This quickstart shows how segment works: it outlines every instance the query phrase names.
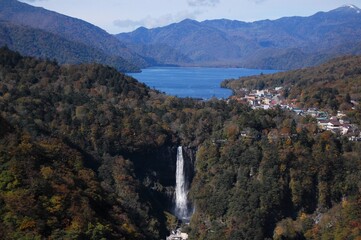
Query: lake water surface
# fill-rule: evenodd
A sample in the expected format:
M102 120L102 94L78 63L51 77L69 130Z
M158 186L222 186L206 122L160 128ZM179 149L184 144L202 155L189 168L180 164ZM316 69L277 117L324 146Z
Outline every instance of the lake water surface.
M214 68L192 67L153 67L151 68L143 69L141 73L128 73L133 77L149 86L167 94L180 97L189 97L194 98L209 99L213 97L220 98L228 98L233 93L228 89L224 89L220 87L221 82L226 79L237 78L245 76L273 73L278 72L275 70L263 70L255 69L233 68Z

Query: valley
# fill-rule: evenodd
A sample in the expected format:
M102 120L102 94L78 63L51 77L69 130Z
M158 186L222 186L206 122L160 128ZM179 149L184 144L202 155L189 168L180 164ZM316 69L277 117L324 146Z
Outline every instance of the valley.
M267 110L255 110L234 100L226 101L214 99L206 101L166 96L111 68L98 65L60 66L55 63L22 57L18 54L3 48L1 52L1 130L1 162L2 166L1 197L3 208L1 236L10 239L22 234L30 237L45 236L49 237L60 236L96 239L92 234L110 239L154 239L165 238L177 223L174 217L174 196L176 181L176 154L178 146L183 146L184 162L193 173L188 198L196 206L189 225L185 230L191 239L198 239L202 236L208 239L252 236L257 238L272 237L277 229L278 236L289 236L281 230L308 220L311 224L297 230L298 235L309 236L320 225L312 220L316 215L327 216L335 225L358 221L359 215L350 215L339 220L333 212L355 211L358 207L359 189L359 143L319 129L312 118L303 117L278 108ZM18 202L25 197L37 204L29 211L24 205L29 202ZM344 234L350 234L356 230L351 224L341 228ZM337 233L331 229L326 228L314 237ZM349 116L360 122L358 107ZM76 207L73 201L74 197L82 199ZM59 151L71 154L61 158ZM340 208L340 203L347 204L348 208ZM302 218L291 218L303 213ZM208 227L218 230L209 232ZM80 212L73 209L87 209ZM20 227L30 223L29 227ZM322 224L329 224L326 219Z
M88 22L14 0L0 0L0 239L121 239L128 240L189 239L206 240L211 239L358 239L361 235L361 107L360 30L361 17L359 7L348 5L306 17L289 17L251 22L224 19L199 21L187 19L164 26L150 29L142 27L132 32L112 35ZM217 2L209 3L205 7L216 7ZM201 7L196 1L188 4Z

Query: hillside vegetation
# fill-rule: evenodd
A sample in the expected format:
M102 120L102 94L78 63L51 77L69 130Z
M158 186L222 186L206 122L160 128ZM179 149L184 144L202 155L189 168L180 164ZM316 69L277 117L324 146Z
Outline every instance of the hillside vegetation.
M357 102L361 101L361 56L349 56L335 59L319 66L291 71L277 73L270 75L263 75L246 77L235 80L227 80L222 83L222 86L233 90L237 94L241 88L256 89L263 89L279 87L283 87L283 96L290 100L296 99L299 106L304 107L311 107L322 108L332 110L350 110L352 106L350 103L351 99Z
M124 72L139 71L138 67L124 60L123 58L115 56L110 56L106 54L98 49L90 47L84 44L73 42L53 34L37 29L12 24L8 22L0 22L0 46L6 46L27 56L40 57L44 59L55 59L60 64L69 64L92 63L100 63L112 66L118 70Z
M235 67L285 70L317 65L335 57L347 54L352 55L361 54L361 20L360 9L355 6L343 6L328 12L320 12L308 17L286 17L275 20L264 20L253 22L244 22L226 19L208 20L201 22L189 19L163 27L148 29L141 27L132 32L112 35L102 29L87 22L15 0L0 0L0 40L1 46L7 45L10 49L18 51L22 54L44 58L55 59L60 63L88 63L92 62L109 65L120 71L129 72L139 71L143 68L151 66L175 65L182 66Z
M148 66L147 60L135 53L131 51L115 37L103 30L87 22L38 7L34 7L25 3L14 0L0 0L0 6L1 33L0 37L1 47L5 44L13 50L21 52L24 55L28 55L45 58L56 59L60 63L76 63L93 62L110 65L122 71L139 71L140 67Z
M275 69L279 70L296 69L304 67L317 65L335 57L350 54L361 54L361 48L361 20L360 9L351 5L338 8L328 12L319 12L309 17L286 17L274 20L264 20L253 22L244 22L226 19L208 20L200 22L189 19L163 27L148 29L142 27L130 33L121 33L116 36L130 48L142 55L142 47L136 46L145 46L149 49L155 49L147 52L147 56L156 59L158 63L171 63L186 66L213 66L239 67L263 69ZM154 51L161 46L173 49L173 53L177 53L179 57L175 58L173 54L169 56L164 52Z
M166 96L109 67L95 64L60 66L56 63L22 56L3 47L0 51L0 167L0 239L164 239L175 224L169 204L174 190L174 177L164 178L175 174L174 162L169 158L160 157L169 150L180 145L197 150L195 173L189 196L196 208L188 229L191 239L342 239L346 238L355 239L361 234L360 153L361 143L338 137L329 132L320 132L312 121L280 109L268 110L253 110L234 101L227 102L214 99L206 102Z

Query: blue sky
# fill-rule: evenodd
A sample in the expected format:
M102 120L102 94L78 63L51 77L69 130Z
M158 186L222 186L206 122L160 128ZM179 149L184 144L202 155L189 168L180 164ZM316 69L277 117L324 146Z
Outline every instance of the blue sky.
M347 2L340 0L233 0L101 0L20 0L35 6L39 6L73 17L80 18L104 29L108 32L113 34L132 31L141 26L151 28L163 26L189 18L200 21L208 19L217 19L224 18L249 22L265 19L276 19L287 16L308 16L320 11L328 11L344 5L353 4L361 8L361 0L350 0Z

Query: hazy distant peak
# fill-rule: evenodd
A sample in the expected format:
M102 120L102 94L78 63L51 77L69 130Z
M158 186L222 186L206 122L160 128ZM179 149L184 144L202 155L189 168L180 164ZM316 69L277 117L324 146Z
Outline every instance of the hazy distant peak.
M149 29L143 26L139 27L134 31L148 31Z
M346 4L348 5L343 5L343 6L334 10L335 11L342 12L340 11L344 12L361 13L361 9L356 6L351 4Z
M192 24L199 24L199 22L193 19L191 19L187 18L179 22L180 23L185 24L183 23Z
M350 4L348 5L344 5L344 7L347 7L352 9L361 10L359 8L354 5Z

